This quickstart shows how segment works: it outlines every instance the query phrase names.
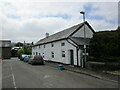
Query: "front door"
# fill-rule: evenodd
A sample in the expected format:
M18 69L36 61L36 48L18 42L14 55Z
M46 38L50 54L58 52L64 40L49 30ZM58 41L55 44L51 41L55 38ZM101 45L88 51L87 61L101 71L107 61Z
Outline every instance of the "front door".
M73 65L74 65L74 54L73 50L70 50L70 64Z

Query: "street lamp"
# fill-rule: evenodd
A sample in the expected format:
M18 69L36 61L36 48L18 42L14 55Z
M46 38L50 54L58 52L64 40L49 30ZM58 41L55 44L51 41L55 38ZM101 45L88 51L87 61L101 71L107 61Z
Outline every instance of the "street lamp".
M84 58L82 67L85 67L86 63L86 38L85 25L85 12L83 11L81 11L80 14L83 14L83 18L84 26Z

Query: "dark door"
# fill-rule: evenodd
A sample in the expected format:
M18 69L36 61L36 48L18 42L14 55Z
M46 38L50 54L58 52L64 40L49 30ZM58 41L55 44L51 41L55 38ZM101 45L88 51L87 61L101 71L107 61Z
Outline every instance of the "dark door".
M73 50L70 50L70 61L71 65L74 65L74 55Z

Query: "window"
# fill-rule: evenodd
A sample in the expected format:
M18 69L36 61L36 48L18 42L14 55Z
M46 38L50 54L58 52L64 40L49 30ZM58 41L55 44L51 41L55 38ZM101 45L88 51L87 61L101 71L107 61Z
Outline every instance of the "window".
M65 51L62 51L62 57L65 57Z
M39 47L40 49L40 44Z
M36 51L36 56L38 54Z
M51 52L51 55L53 59L54 57L54 52Z
M51 43L51 47L54 47L54 45L55 44Z
M63 42L62 41L61 46L65 46L65 42Z
M45 44L44 47L45 49Z
M41 55L40 52L39 55Z
M43 59L44 57L44 52L43 54Z
M33 49L36 49L36 46L34 46Z
M35 49L35 47L32 48Z

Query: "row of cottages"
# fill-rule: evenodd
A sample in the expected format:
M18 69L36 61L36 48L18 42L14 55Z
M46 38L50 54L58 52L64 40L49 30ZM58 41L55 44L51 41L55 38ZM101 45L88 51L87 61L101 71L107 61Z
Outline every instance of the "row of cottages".
M81 62L83 58L83 54L81 53L83 53L84 41L84 23L80 23L82 24L79 24L64 30L49 36L47 36L47 37L40 40L36 43L33 45L32 50L32 55L42 55L45 60L47 60L55 62L61 62L59 63L74 65L81 66ZM94 31L90 25L89 26L88 22L85 22L86 39L86 44L89 45L90 38L92 38Z

